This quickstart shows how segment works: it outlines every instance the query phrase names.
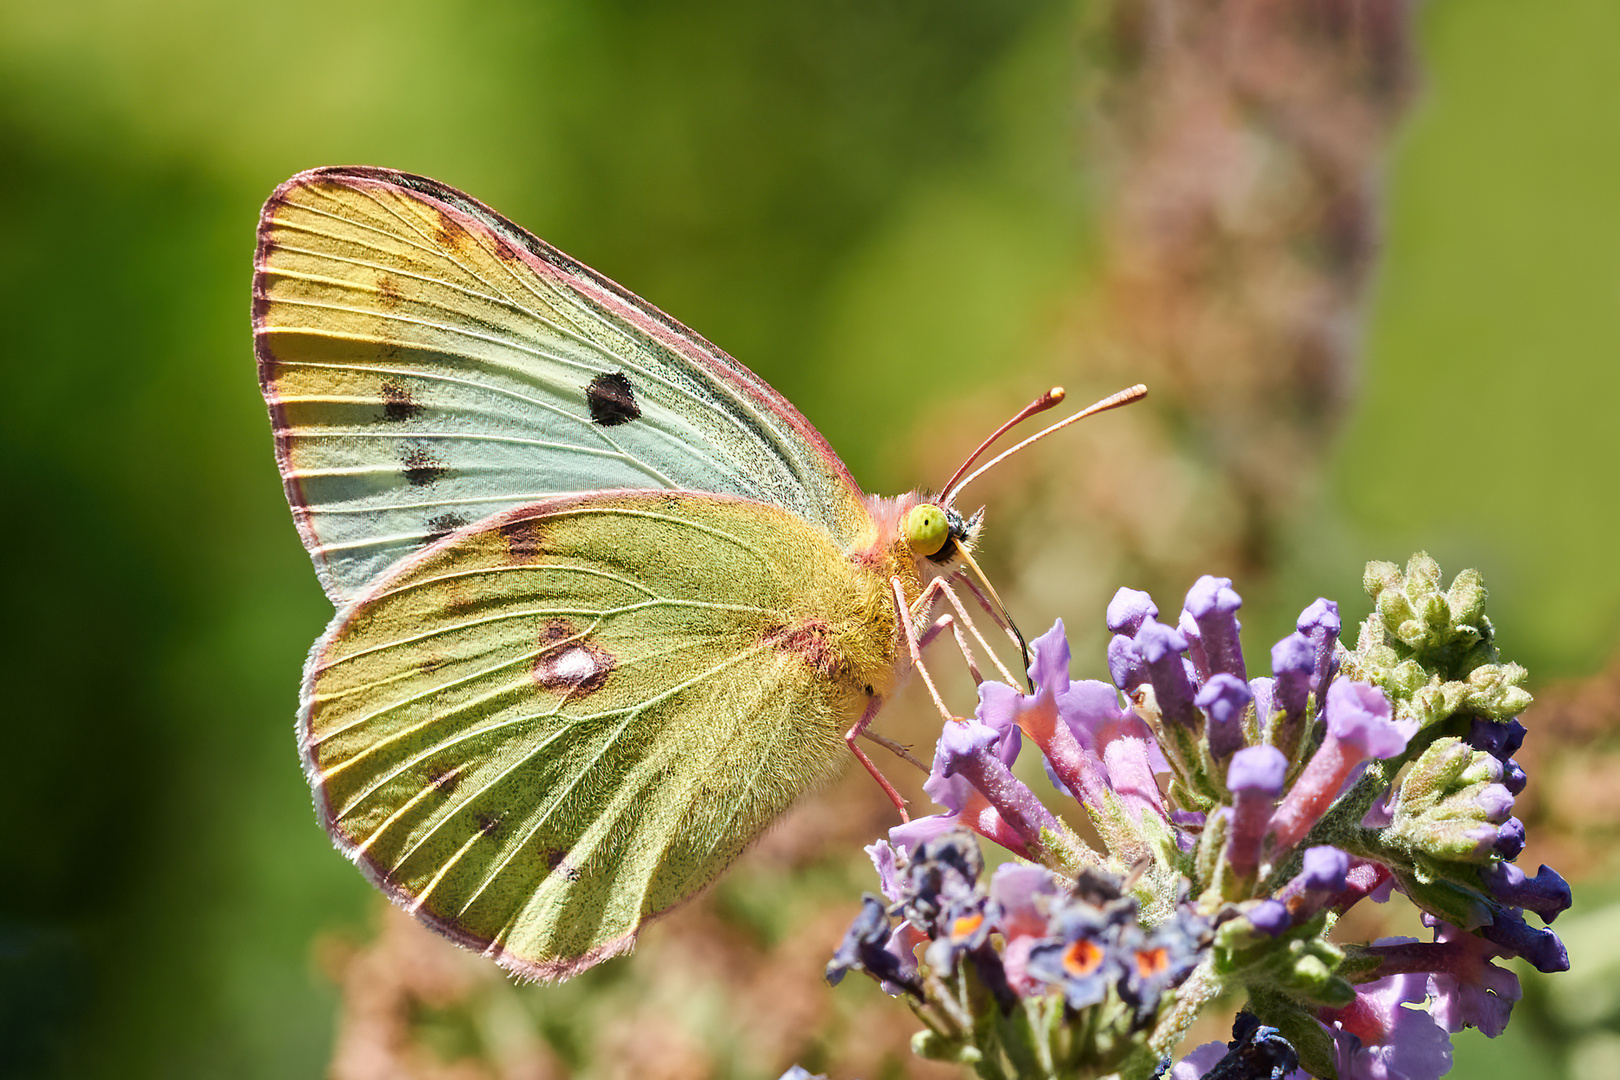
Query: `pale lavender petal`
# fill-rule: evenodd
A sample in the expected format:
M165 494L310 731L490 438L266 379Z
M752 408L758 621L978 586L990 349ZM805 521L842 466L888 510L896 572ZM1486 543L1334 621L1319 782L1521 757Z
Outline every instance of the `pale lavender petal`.
M1149 618L1138 631L1136 640L1148 669L1149 680L1153 686L1158 706L1165 722L1179 724L1195 730L1201 725L1194 702L1194 690L1184 667L1181 653L1189 647L1186 637L1177 631Z
M897 903L902 899L901 886L901 878L897 863L897 852L888 840L880 840L864 848L872 861L879 877L880 889L884 896L892 902Z
M1111 633L1133 637L1145 619L1158 617L1158 609L1149 594L1143 591L1121 587L1109 603L1106 612L1106 624Z
M1173 1065L1168 1075L1168 1080L1198 1080L1217 1065L1227 1055L1227 1046L1221 1042L1209 1042L1198 1047Z
M1338 671L1337 643L1342 626L1337 603L1320 597L1304 610L1296 623L1296 630L1311 642L1314 654L1313 673L1310 686L1321 702L1325 687Z
M1038 690L1060 693L1067 689L1069 680L1070 650L1065 634L1062 620L1058 619L1050 630L1032 642L1033 661L1030 671Z
M1211 672L1199 626L1189 613L1184 609L1179 615L1176 628L1186 641L1185 648L1190 658L1195 683L1200 683L1209 676Z
M1148 673L1146 663L1140 648L1134 639L1117 633L1110 641L1107 651L1107 661L1111 679L1117 687L1129 693L1148 681Z
M1390 705L1381 690L1367 683L1336 679L1328 690L1326 706L1326 723L1330 735L1357 748L1365 757L1390 758L1403 752L1417 727L1416 720L1395 720Z
M1205 712L1208 718L1207 727L1210 751L1217 760L1224 759L1243 747L1244 741L1242 722L1245 710L1253 698L1246 683L1239 677L1224 671L1212 675L1195 697L1195 704Z
M1248 684L1254 703L1257 720L1261 731L1266 731L1271 721L1274 710L1274 696L1275 680L1270 677L1258 677L1250 680Z

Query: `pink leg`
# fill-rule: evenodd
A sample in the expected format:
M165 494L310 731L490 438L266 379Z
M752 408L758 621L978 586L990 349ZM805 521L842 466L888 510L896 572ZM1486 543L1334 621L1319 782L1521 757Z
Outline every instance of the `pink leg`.
M910 659L921 675L940 713L949 721L955 720L946 707L922 661L921 644L915 630L911 610L905 601L902 582L895 577L890 583L899 622L906 640ZM905 800L871 760L855 742L872 722L881 706L881 699L875 697L861 717L844 736L847 746L882 788L896 807L903 821L911 820L905 808ZM929 640L942 629L945 618L929 628L926 636ZM926 589L919 599L919 603L933 600L930 591ZM909 760L922 767L910 754L902 754Z
M955 610L957 623L952 628L960 649L976 683L983 682L975 660L960 630L960 625L965 625L968 631L985 651L1003 679L1010 684L1016 685L1016 681L974 623L948 579L936 578L927 585L912 606L913 612L921 612L941 597ZM935 622L919 641L925 646L953 617L947 614ZM975 595L999 626L999 618L975 588ZM971 580L963 579L963 585L973 588Z
M945 720L952 721L956 719L945 704L923 662L920 645L904 595L902 582L897 578L892 578L891 586L899 619L906 641L911 661L921 677L937 709ZM926 589L923 595L927 596Z
M891 581L891 590L911 661L921 677L938 711L947 722L958 722L944 702L923 660L922 649L947 627L951 629L976 683L983 680L966 640L952 615L947 614L934 621L920 637L915 630L914 612L923 612L943 594L1004 675L1005 669L968 617L961 603L944 579L934 579L920 594L914 605L905 603L903 584L897 577ZM881 707L881 698L874 698L859 719L845 735L846 746L886 793L904 821L909 821L905 800L855 741L863 735L872 738L922 769L922 764L891 742L877 739L866 732Z
M908 822L910 818L906 810L906 801L856 743L856 739L860 737L871 723L881 707L882 698L874 697L861 717L845 735L845 741L850 751L862 764L883 789L897 809L903 822Z
M986 652L1004 680L1011 685L1016 685L1017 682L979 631L954 590L948 587L942 587L939 591L941 596L955 609L956 615ZM962 641L961 647L967 656L967 645ZM971 586L971 581L964 580L964 584ZM960 632L957 639L961 642ZM972 666L972 657L968 662ZM995 617L993 610L990 614Z

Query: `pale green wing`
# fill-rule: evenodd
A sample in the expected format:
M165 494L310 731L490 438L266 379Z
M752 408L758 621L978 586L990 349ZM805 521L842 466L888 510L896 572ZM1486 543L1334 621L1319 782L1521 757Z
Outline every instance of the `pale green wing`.
M557 495L614 488L677 488L729 494L782 506L848 544L867 524L858 489L832 451L798 412L752 373L666 315L451 187L420 177L381 169L316 169L282 184L262 211L254 285L254 322L262 389L270 406L285 487L304 541L330 596L347 600L393 563L454 530L499 511Z
M848 758L841 736L874 697L888 694L894 680L898 630L883 574L855 566L818 528L766 504L693 493L623 492L552 501L512 511L456 534L399 567L339 615L312 651L306 674L299 738L320 814L338 844L397 902L440 931L529 977L560 978L629 948L644 921L675 906L713 879L771 819Z

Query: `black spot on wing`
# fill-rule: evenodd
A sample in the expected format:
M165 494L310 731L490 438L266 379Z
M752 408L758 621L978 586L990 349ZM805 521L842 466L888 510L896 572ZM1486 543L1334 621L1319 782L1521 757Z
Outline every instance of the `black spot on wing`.
M401 384L391 382L382 384L383 412L383 419L388 422L395 423L416 419L422 412L422 406L415 401L409 388Z
M425 539L426 543L434 543L468 523L468 519L462 515L455 513L448 513L430 518L427 523L429 531Z
M449 474L450 470L423 447L415 446L406 448L402 456L403 472L411 486L425 486L433 483Z
M598 374L586 388L586 397L592 420L601 426L613 426L639 419L641 413L628 378L620 372Z

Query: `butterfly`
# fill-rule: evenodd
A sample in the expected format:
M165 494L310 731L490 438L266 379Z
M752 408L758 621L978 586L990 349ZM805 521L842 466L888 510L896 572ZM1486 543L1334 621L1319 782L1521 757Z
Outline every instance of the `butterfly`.
M298 530L338 614L309 653L301 693L297 740L320 820L338 846L382 892L430 927L526 978L560 980L631 948L641 927L703 889L798 795L828 781L853 754L901 801L854 741L917 657L936 603L970 560L980 518L962 516L946 498L868 498L808 420L758 377L664 313L453 188L418 175L359 167L312 169L281 184L261 212L253 289L255 347L283 482ZM987 581L972 589L1000 623L999 603Z

